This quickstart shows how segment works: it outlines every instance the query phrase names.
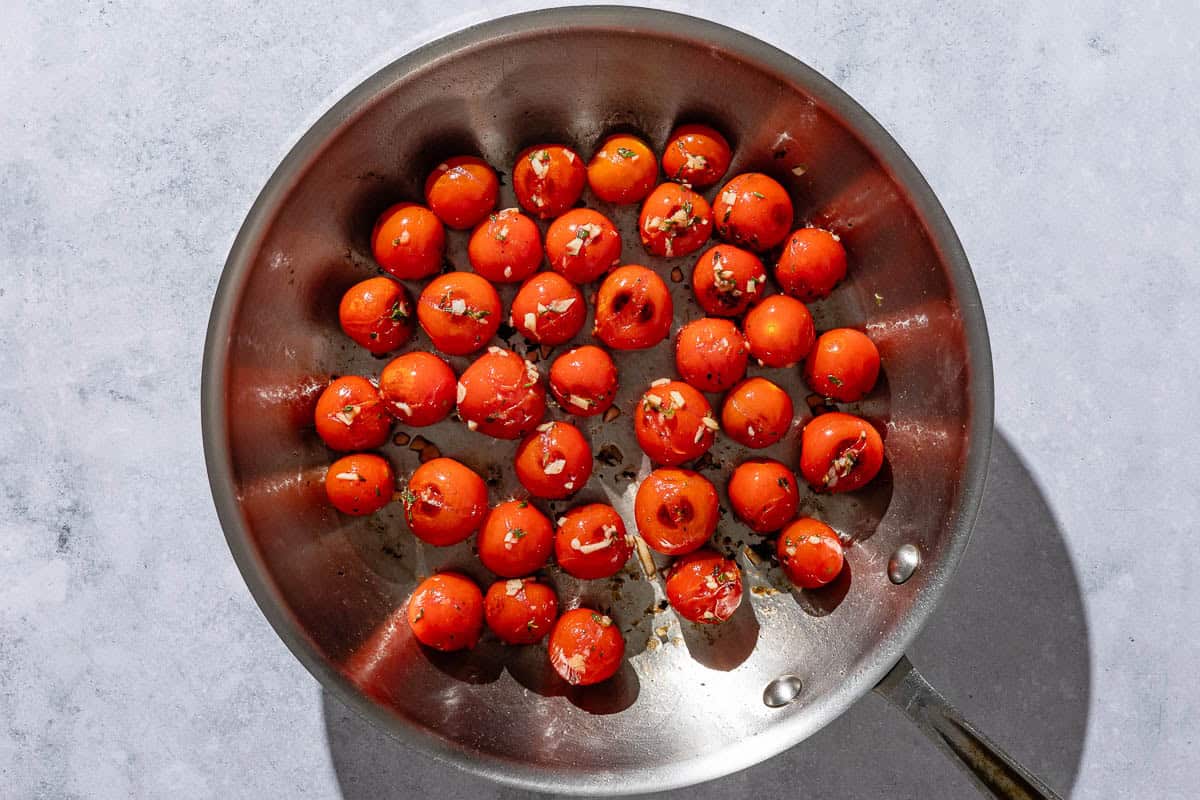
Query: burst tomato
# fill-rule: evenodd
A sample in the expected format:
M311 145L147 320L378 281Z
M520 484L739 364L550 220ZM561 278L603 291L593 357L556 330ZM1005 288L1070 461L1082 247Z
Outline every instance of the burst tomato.
M620 571L632 553L632 546L621 518L611 506L597 503L572 508L559 518L555 538L555 555L558 565L567 573L578 578L591 580L610 577Z
M478 474L459 462L449 458L442 457L433 459L419 466L413 474L402 496L408 524L413 534L427 543L437 546L449 546L467 538L478 529L488 508L486 484Z
M638 531L647 544L656 551L669 555L681 555L695 550L708 541L716 529L718 521L718 495L712 483L694 471L670 468L661 468L651 472L637 489L634 512Z
M716 624L729 620L740 604L743 591L740 571L735 562L707 547L684 556L673 563L667 573L666 590L668 601L679 615L693 622L704 624Z
M835 412L820 415L809 421L802 432L800 466L803 477L815 489L838 493L852 491L861 487L874 478L881 468L884 457L883 443L879 433L869 422L857 416Z
M618 670L624 655L625 643L621 633L610 617L586 608L578 608L563 614L555 624L550 636L548 650L551 665L562 678L572 685L591 685L612 677Z
M609 347L620 350L644 349L655 345L668 335L673 316L673 302L668 288L661 278L651 270L641 265L626 265L614 270L602 283L596 298L594 334Z
M826 585L837 577L844 565L843 547L835 531L826 524L811 518L804 517L794 521L781 532L776 547L777 557L788 579L798 587L811 589Z
M662 257L681 257L696 251L709 240L712 229L712 214L708 203L701 195L684 186L674 183L663 183L653 190L644 203L640 212L638 229L643 245L648 253Z

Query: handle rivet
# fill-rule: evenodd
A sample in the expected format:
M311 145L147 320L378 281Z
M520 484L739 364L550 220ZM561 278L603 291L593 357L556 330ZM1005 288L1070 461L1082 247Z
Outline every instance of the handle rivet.
M800 678L794 675L783 675L769 682L763 692L763 701L766 706L773 708L783 707L795 701L801 692L802 684Z
M921 558L918 548L912 544L905 544L898 547L889 560L887 570L888 576L892 583L899 585L904 583L911 578L920 564Z

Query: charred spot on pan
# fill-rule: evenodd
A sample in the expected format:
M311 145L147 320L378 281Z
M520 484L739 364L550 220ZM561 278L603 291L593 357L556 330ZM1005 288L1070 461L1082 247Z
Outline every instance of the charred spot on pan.
M602 446L596 455L596 460L608 466L616 466L622 463L624 459L621 450L615 445L610 443Z

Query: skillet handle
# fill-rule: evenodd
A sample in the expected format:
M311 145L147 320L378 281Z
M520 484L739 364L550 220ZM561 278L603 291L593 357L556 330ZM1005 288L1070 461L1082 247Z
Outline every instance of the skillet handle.
M933 741L971 777L984 795L1002 800L1061 800L1060 796L1006 754L965 720L957 709L926 681L906 657L902 656L898 662L875 688L876 692L886 698L903 712Z

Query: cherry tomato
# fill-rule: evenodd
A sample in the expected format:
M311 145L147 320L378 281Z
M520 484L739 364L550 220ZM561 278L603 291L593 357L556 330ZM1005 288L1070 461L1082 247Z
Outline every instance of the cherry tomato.
M613 403L618 387L618 375L616 367L608 353L598 347L587 345L571 350L556 358L551 367L549 375L550 390L558 403L565 411L578 416L587 417L604 413Z
M486 484L478 474L459 462L449 458L439 457L420 465L414 472L402 497L409 527L415 536L434 546L448 546L464 540L478 529L488 508Z
M402 202L394 205L385 210L376 223L372 236L373 255L380 266L395 277L404 280L426 278L441 269L446 239L443 223L428 209L415 203Z
M486 594L485 603L485 617L489 628L506 644L535 644L549 633L557 615L558 605L556 593L551 587L539 582L534 578L514 578L493 583Z
M331 504L342 513L356 516L372 514L391 502L395 489L394 475L388 462L376 454L356 453L338 459L330 467L325 478L326 493Z
M575 425L556 421L543 423L518 446L515 458L515 473L522 485L536 498L559 499L570 496L582 488L590 478L593 466L592 452L588 441Z
M681 555L700 548L715 532L718 521L718 496L713 484L695 471L671 468L661 468L651 472L637 489L634 512L638 531L647 544L656 551L669 555Z
M792 401L787 393L775 383L760 377L752 377L745 380L729 392L722 407L721 424L727 435L744 446L757 449L767 447L779 441L788 431L792 422L794 410Z
M632 545L621 518L610 505L596 503L572 508L559 518L555 538L555 555L558 565L567 573L578 578L590 580L610 577L620 571L632 553Z
M555 624L550 636L548 650L551 664L559 675L571 685L589 685L601 682L613 676L618 670L624 655L625 643L621 633L610 617L586 608L578 608L563 614Z
M673 304L669 289L661 278L651 270L641 265L626 265L615 269L601 284L596 301L594 334L605 344L614 349L627 350L650 348L668 336L673 316Z
M471 430L502 439L517 439L538 425L544 416L546 408L545 389L535 366L513 352L497 347L491 347L465 370L459 380L457 391L458 413Z
M318 435L331 449L342 451L375 449L385 443L391 430L392 420L381 400L378 389L367 379L357 376L346 376L332 381L319 397L315 409L315 424Z
M539 219L548 219L562 215L579 200L586 181L586 170L583 160L572 150L562 145L546 144L528 148L519 155L512 171L513 188L520 205Z
M447 226L457 229L471 228L483 220L496 206L499 190L499 183L496 173L483 159L473 156L457 156L440 163L427 178L424 189L426 202L431 211Z
M745 318L744 327L751 354L763 365L770 367L789 367L803 360L810 350L815 340L815 330L812 316L802 302L785 295L772 295L750 310Z
M532 277L522 285L511 304L511 323L528 341L552 346L564 343L579 333L586 319L587 309L583 295L576 286L561 275L553 272L542 272Z
M719 426L712 414L711 406L701 393L686 383L663 379L652 384L650 389L642 395L635 413L635 433L639 444L653 462L668 466L674 466L703 455L712 445Z
M835 412L820 415L809 421L803 430L801 444L800 471L807 482L815 489L838 493L852 491L861 487L874 478L882 466L884 455L883 442L878 432L867 420L848 414Z
M798 506L798 489L795 477L789 469L778 461L761 459L743 462L734 470L727 487L731 504L735 513L749 527L756 532L765 533L780 529L795 516Z
M729 620L740 604L743 592L741 574L735 562L726 558L710 548L705 548L686 555L674 562L667 572L666 593L671 606L681 616L693 622L703 624L716 624Z
M842 402L853 402L867 395L874 387L880 368L880 357L875 344L862 332L847 328L840 328L825 332L818 339L807 357L805 365L805 381L815 392Z
M403 423L416 427L428 426L444 419L453 409L455 404L456 378L453 370L445 361L434 354L422 351L415 351L398 356L386 365L380 375L380 395L388 411Z
M535 222L515 208L508 208L491 215L474 230L468 243L468 258L475 272L492 282L518 282L535 273L542 263L542 245L541 234Z
M629 204L641 201L653 188L657 177L658 169L654 153L644 141L631 135L617 134L607 138L587 166L587 178L592 191L600 200L615 204Z
M653 190L643 205L640 214L638 228L643 245L650 254L662 257L681 257L696 251L708 241L711 235L713 220L709 205L703 197L689 188L675 183L663 183Z
M777 557L788 579L798 587L811 589L826 585L837 577L844 565L843 547L835 531L826 524L812 518L801 517L783 529L777 542Z
M622 244L621 236L609 218L591 209L582 208L569 210L550 224L546 236L546 254L552 269L574 283L581 284L592 282L609 269L619 264Z
M344 332L354 341L374 354L383 354L403 346L412 336L416 327L413 302L411 296L403 286L387 277L376 277L355 284L344 294L339 307L339 322Z
M783 186L770 177L760 173L742 173L726 183L716 198L713 208L714 223L719 235L726 240L757 252L768 250L784 240L791 228L794 214L792 202Z
M806 302L810 302L828 296L836 284L845 277L847 270L847 256L838 236L826 230L815 228L802 228L792 233L784 247L776 266L775 276L783 292Z
M686 382L703 391L716 392L726 390L743 378L746 371L748 356L748 346L744 336L734 323L728 320L715 318L702 318L690 322L680 329L676 337L675 359L677 371Z
M692 277L693 288L699 305L708 315L726 317L738 316L761 299L766 287L766 271L760 259L753 253L731 245L721 244L713 247L700 256L693 270Z
M473 273L451 272L431 280L422 292L418 301L417 313L420 324L436 348L449 355L465 355L480 349L494 336L501 322L501 301L495 289L486 279Z
M726 139L717 131L709 126L697 124L686 124L675 129L668 140L662 156L663 171L673 180L703 188L714 184L723 177L729 166L732 155L731 149Z
M483 596L477 585L467 577L452 571L429 576L417 586L410 598L407 607L407 618L414 635L419 642L436 650L448 652L474 647L481 633L483 622Z
M480 560L492 572L503 577L516 577L531 574L545 565L553 549L554 529L549 519L526 500L512 500L500 504L490 510L477 537L477 547Z

